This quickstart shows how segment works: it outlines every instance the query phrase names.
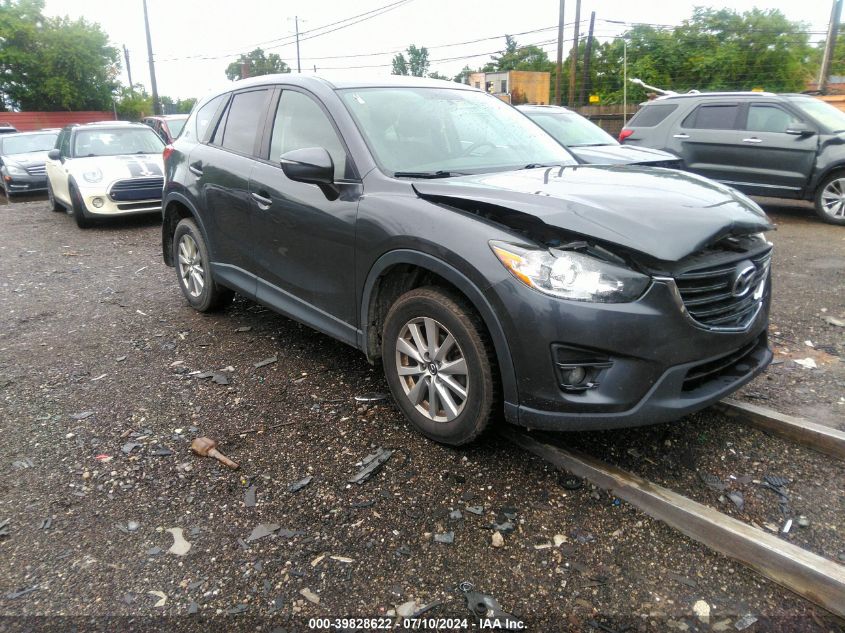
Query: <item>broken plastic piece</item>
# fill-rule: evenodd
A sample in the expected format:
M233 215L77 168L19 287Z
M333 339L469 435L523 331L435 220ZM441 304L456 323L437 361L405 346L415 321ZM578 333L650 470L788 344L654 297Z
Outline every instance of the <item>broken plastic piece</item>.
M197 454L204 457L213 457L221 462L230 468L235 469L239 468L239 465L221 453L216 449L217 441L204 437L200 437L193 440L191 444L191 450Z
M445 533L439 534L434 534L434 541L438 543L445 544L452 544L454 541L454 536L455 536L454 532L450 531Z
M252 484L247 490L245 494L244 503L246 507L256 507L256 486Z
M166 531L172 534L174 541L173 545L169 548L168 552L180 556L184 556L188 553L192 546L183 536L183 530L180 528L168 528Z
M741 491L732 491L727 494L727 497L735 504L737 508L740 512L744 511L744 497Z
M295 493L309 485L313 478L312 476L308 476L300 480L292 483L288 487L288 492Z
M371 393L366 393L355 397L355 401L359 403L366 404L371 404L383 401L387 399L387 394L378 392L373 392Z
M749 627L759 619L750 613L745 615L741 618L734 624L734 628L739 631L743 630Z
M254 364L254 368L260 368L279 361L277 355L273 356L269 357L255 363Z
M475 591L472 583L464 582L459 587L464 594L466 605L470 612L478 618L483 618L487 620L498 620L500 628L504 630L515 630L524 628L521 622L511 614L504 611L494 597L490 595Z
M348 480L351 483L362 484L375 474L392 455L395 450L380 448L375 453L367 456L361 461L362 466L361 470Z

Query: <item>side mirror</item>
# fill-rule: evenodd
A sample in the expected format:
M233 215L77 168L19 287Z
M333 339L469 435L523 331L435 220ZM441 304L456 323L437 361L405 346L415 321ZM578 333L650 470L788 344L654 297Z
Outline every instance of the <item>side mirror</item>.
M321 147L313 147L294 150L287 152L280 157L280 163L283 171L288 178L294 181L317 185L329 200L336 200L340 193L334 182L334 167L332 158L326 149Z
M59 149L53 149L48 152L47 157L51 160L60 160L61 158L61 153Z
M794 122L788 126L784 133L797 136L808 136L812 135L816 132L806 124L802 122Z

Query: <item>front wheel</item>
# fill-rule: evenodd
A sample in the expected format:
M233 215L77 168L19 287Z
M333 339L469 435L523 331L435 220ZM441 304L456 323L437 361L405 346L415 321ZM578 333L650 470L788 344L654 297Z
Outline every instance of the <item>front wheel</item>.
M212 278L207 246L201 232L193 219L184 218L180 221L175 229L173 243L173 259L178 274L179 284L183 294L193 308L201 312L208 312L221 308L232 300L234 293L230 290L217 284Z
M47 190L49 205L53 212L62 212L66 210L63 205L59 203L55 197L49 178L47 180Z
M390 307L383 330L382 357L386 377L395 401L416 429L429 438L445 444L457 446L472 442L486 429L498 404L498 383L495 358L484 324L469 304L460 296L436 287L425 287L406 292Z
M839 171L832 174L825 179L818 188L815 197L815 210L818 216L826 222L838 225L845 225L845 171Z
M69 193L72 205L72 214L77 225L81 229L85 229L92 226L92 220L85 215L84 208L84 202L81 195L74 184L69 185Z

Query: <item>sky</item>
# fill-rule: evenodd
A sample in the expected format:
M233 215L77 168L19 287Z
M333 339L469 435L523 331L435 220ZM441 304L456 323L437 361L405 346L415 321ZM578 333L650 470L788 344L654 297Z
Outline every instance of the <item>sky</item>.
M484 2L477 0L242 0L147 0L159 95L177 98L199 97L226 82L225 69L238 55L258 47L279 54L296 72L295 15L299 17L301 72L347 77L364 77L389 74L392 56L412 44L429 48L430 69L452 77L467 64L474 68L488 62L490 55L504 48L504 34L517 34L519 44L539 44L555 59L559 0L519 0L515 2ZM581 33L587 30L591 10L596 12L595 36L606 39L625 31L625 25L606 21L675 25L691 15L694 5L729 7L741 12L752 8L779 9L791 20L805 22L813 41L823 40L832 8L829 0L734 0L712 3L705 0L582 0ZM142 0L46 0L45 14L55 16L66 15L99 23L116 48L128 48L133 82L151 86L144 29ZM565 0L565 50L572 46L576 0ZM322 35L307 32L358 15L356 24ZM129 85L124 63L120 80Z

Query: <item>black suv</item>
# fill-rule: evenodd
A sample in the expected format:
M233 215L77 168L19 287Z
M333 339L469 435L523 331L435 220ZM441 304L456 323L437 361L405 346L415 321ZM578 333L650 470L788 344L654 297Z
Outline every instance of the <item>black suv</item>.
M761 233L772 227L759 207L736 190L682 171L636 166L583 166L541 128L497 98L464 85L414 78L386 78L373 82L334 82L296 74L249 78L198 103L179 138L165 149L163 257L176 270L183 295L197 311L222 307L237 292L363 351L371 362L381 360L396 403L419 431L436 440L455 445L471 441L498 415L523 426L563 430L610 428L667 421L700 409L736 390L763 370L772 358L767 343L771 246Z
M668 151L680 157L686 169L732 186L753 195L812 200L819 217L832 224L845 225L845 113L810 95L746 92L742 93L698 93L666 96L645 103L621 132L619 140L625 143Z

